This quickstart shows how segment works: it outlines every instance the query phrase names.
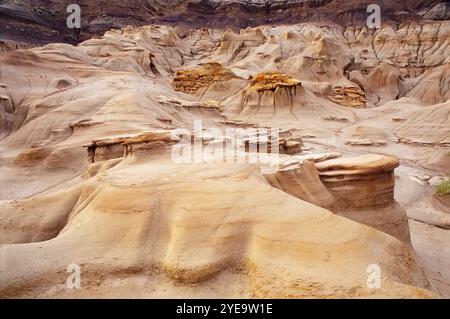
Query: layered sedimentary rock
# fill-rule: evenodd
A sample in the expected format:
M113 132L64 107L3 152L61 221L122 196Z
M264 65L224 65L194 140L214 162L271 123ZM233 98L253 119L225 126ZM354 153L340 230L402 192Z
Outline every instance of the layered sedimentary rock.
M424 174L424 167L430 167L429 180L443 174L449 163L438 154L447 154L447 98L448 22L402 24L397 28L387 25L376 31L319 24L267 26L239 31L230 31L159 26L133 27L108 32L102 37L73 46L58 44L0 55L0 81L3 85L1 115L9 127L0 133L0 182L8 187L0 187L0 260L1 266L0 295L7 297L107 297L325 297L430 297L429 286L413 256L405 211L395 202L396 198L410 212L416 200L429 190L428 183L420 184L401 175L412 166ZM174 161L168 133L180 128L192 133L200 120L205 132L211 129L283 128L276 145L280 153L301 154L294 157L278 154L283 163L270 174L261 175L262 164L233 162L207 163L190 161L180 164ZM218 81L193 93L198 80L186 86L192 90L176 91L171 84L180 70L205 70L204 66L237 75L230 80ZM333 87L361 88L367 100L365 108L349 107L331 101L328 94ZM66 265L76 262L82 266L86 290L66 291ZM366 290L368 264L379 263L383 273L382 290ZM394 169L399 163L393 158L375 155L352 159L359 154L371 152L399 155L403 165L396 171L398 186L394 199ZM205 145L219 145L224 142L205 135ZM404 138L429 144L394 144ZM90 163L82 146L88 145ZM445 259L435 259L446 270ZM446 282L438 274L434 282ZM249 133L248 146L255 141Z
M367 101L365 97L365 93L357 87L347 87L337 86L332 88L332 92L330 96L330 100L338 104L345 106L354 107L358 108L365 107Z
M422 8L419 14L424 17L423 18L427 19L436 20L448 20L450 17L450 4L447 2L443 2L437 4L430 8Z
M393 236L409 245L411 241L406 211L395 201L394 196L395 179L393 170L400 165L398 159L392 157L377 155L367 155L356 158L342 158L316 163L320 178L326 188L335 199L333 210L340 215L361 223L368 225Z
M423 74L419 77L412 83L413 87L406 95L408 97L414 98L419 100L424 103L431 105L446 102L450 99L450 62L443 65L429 70L428 70Z
M301 92L301 82L298 80L281 73L273 72L263 72L250 77L248 87L242 92L242 109L251 111L252 109L263 110L267 112L273 111L274 114L278 110L286 109L290 112L292 112L294 105L298 100L297 94Z
M344 208L380 208L388 206L392 204L394 200L394 190L395 182L393 170L400 165L398 159L390 157L377 155L366 155L358 158L350 158L334 159L316 164L321 180L334 196L339 199L340 205Z
M203 89L207 90L212 84L219 82L224 82L232 80L238 77L230 70L223 67L220 63L214 62L208 62L203 67L196 69L179 70L173 82L175 90L187 93L196 93L200 90Z
M341 154L325 154L293 156L280 162L275 172L265 174L265 177L272 186L300 199L310 202L318 206L330 209L342 216L367 225L393 236L409 246L411 242L406 212L394 199L394 182L393 171L399 164L395 158L385 157L377 155L369 155L358 158L337 158Z
M280 132L277 130L265 129L264 131L257 130L252 135L250 130L250 134L246 134L243 138L244 147L246 152L262 152L280 154L294 154L301 153L302 151L303 142L301 137L292 133L290 130Z
M267 72L265 73L259 73L254 76L250 77L249 82L249 87L247 91L255 91L259 93L273 92L274 93L283 89L294 89L301 84L301 82L284 74L273 72Z
M176 144L183 145L185 151L192 152L197 146L206 147L211 147L210 151L214 151L214 147L231 147L244 152L283 154L297 154L302 152L303 143L301 137L293 135L291 131L280 132L269 129L259 130L254 129L242 136L227 136L225 131L218 136L212 135L208 131L196 132L185 130L178 131L174 130L155 130L132 135L114 136L106 138L96 139L82 146L87 150L89 164L123 158L134 155L138 152L148 153L157 152L163 152L162 149L170 150ZM16 162L20 161L21 165L25 166L25 157L30 158L29 163L34 163L48 155L44 150L34 150L20 155ZM37 158L42 153L41 158Z
M137 148L144 148L151 149L152 147L156 148L164 144L168 147L176 143L178 141L172 137L172 131L162 130L160 131L156 131L144 132L134 135L120 136L94 140L91 143L84 145L88 153L88 162L91 163L119 158L121 158L130 154Z
M71 43L100 35L113 28L121 28L130 25L144 25L153 23L185 25L196 27L242 28L273 23L278 24L296 23L313 21L334 22L346 25L365 25L367 18L367 6L372 3L367 0L356 0L346 3L322 0L288 0L266 1L191 0L187 1L176 0L164 1L154 0L144 1L132 0L125 3L117 0L100 3L84 0L77 2L82 10L81 31L67 28L66 21L70 13L67 12L68 3L52 2L40 0L19 1L6 0L0 5L1 23L5 28L2 33L9 39L17 39L23 42L42 44L43 43L67 41ZM419 2L405 0L401 1L385 1L379 2L385 21L403 22L405 20L446 20L449 16L449 6L445 1L429 0Z
M375 66L365 75L359 70L351 71L348 78L359 85L365 92L368 100L374 105L382 105L387 102L392 101L398 98L400 93L400 90L399 86L401 74L399 69L391 65L384 63L382 63Z
M371 32L366 26L347 27L344 32L344 36L348 41L350 46L355 52L355 58L353 68L359 68L365 73L381 62L385 64L394 66L399 69L401 75L407 78L413 78L418 76L424 72L424 71L449 61L448 55L444 54L447 50L449 26L447 21L443 22L415 23L408 23L396 29L391 25L385 25L379 30L375 32Z
M7 53L5 52L13 51L19 49L25 49L30 48L33 46L31 45L26 43L22 43L11 40L0 40L0 53Z
M378 146L387 144L389 138L387 133L383 130L375 127L359 126L349 129L345 130L346 139L345 143L349 145L357 145L368 146L373 145Z
M280 164L276 172L271 174L266 174L265 177L272 186L289 194L298 198L314 204L318 206L330 209L334 207L336 199L327 189L320 179L319 174L315 166L313 161L306 156L309 159L300 160L296 157L285 161Z
M12 120L12 115L14 112L14 108L10 97L6 89L8 87L4 84L0 82L0 139L4 138L9 133Z

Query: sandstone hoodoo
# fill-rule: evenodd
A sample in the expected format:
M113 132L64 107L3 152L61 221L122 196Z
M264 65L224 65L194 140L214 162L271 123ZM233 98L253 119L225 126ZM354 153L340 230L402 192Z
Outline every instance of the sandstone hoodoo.
M194 94L201 90L205 91L207 89L213 84L219 82L224 82L238 78L232 71L228 69L223 67L220 63L216 62L208 62L203 66L199 68L182 70L177 71L176 77L173 81L173 83L175 90L187 93Z
M332 210L338 214L355 221L372 227L397 238L408 245L412 244L407 216L407 212L396 202L394 194L396 180L394 171L400 164L398 159L393 157L371 154L353 158L339 158L317 163L316 167L321 181L334 199Z
M256 109L258 111L266 109L272 109L274 113L279 109L286 108L290 111L293 109L297 94L300 93L301 87L301 83L300 81L281 73L275 72L263 72L250 77L248 86L244 90L242 94L242 109Z
M450 36L449 5L441 1L380 1L381 25L376 29L367 25L369 1L214 0L128 1L80 1L82 30L68 30L66 5L59 1L0 1L0 279L0 298L450 298L450 224L448 182L450 171ZM81 289L68 289L69 268L80 267ZM380 270L379 285L374 275L370 269Z
M366 155L356 158L346 158L334 159L316 164L321 180L327 188L339 201L340 206L344 208L382 208L391 205L394 200L394 188L395 184L394 171L399 165L399 160L392 157L376 155Z
M300 199L307 201L321 207L331 209L334 207L336 199L334 197L327 189L320 179L319 174L313 162L313 158L306 156L306 160L301 160L296 157L291 158L281 163L280 164L278 170L274 173L265 175L265 177L270 184L274 187Z

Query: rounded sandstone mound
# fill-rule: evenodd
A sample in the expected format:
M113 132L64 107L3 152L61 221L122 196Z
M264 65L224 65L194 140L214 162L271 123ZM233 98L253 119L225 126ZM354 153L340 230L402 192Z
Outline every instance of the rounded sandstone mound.
M146 161L137 162L128 159L65 192L12 202L3 202L0 207L0 216L6 216L15 211L25 209L34 213L25 221L16 214L8 222L12 227L0 234L1 244L24 243L23 245L5 245L0 248L0 262L3 270L0 285L0 295L4 297L34 296L49 297L59 296L72 297L158 297L164 296L179 297L255 297L259 298L312 297L432 297L432 293L426 290L428 284L408 247L397 240L374 229L337 216L326 210L295 198L268 185L253 165L219 164L212 170L206 165L176 165L161 156L154 156ZM82 289L74 291L65 289L64 273L67 265L75 263L83 269ZM382 289L367 289L367 267L375 263L383 270ZM60 232L51 234L43 230L58 226ZM48 209L53 212L53 220L46 219ZM129 285L131 281L137 283L130 292ZM37 199L41 205L32 206Z

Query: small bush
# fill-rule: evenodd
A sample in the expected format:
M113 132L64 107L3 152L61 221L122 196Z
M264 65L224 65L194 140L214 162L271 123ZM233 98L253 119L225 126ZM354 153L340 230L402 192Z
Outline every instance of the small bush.
M437 194L442 195L450 195L450 179L448 179L437 186L436 190Z

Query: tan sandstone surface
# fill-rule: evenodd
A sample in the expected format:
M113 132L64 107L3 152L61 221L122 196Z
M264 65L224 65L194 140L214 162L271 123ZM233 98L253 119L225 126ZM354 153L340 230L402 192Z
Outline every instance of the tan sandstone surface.
M449 246L447 212L433 204L433 180L450 174L449 70L450 64L450 23L443 21L405 23L396 27L386 24L380 30L309 23L286 26L263 26L236 31L163 26L154 25L110 31L100 38L88 40L75 47L67 44L54 44L0 54L0 297L127 297L364 298L434 298L450 296L450 259L445 254ZM265 173L262 164L223 162L176 163L172 156L178 140L173 138L176 129L185 128L191 140L206 146L221 144L205 134L195 137L195 122L202 121L203 130L235 128L281 128L281 136L267 146L280 152L274 170ZM82 288L73 290L66 288L67 265L80 265ZM367 286L369 265L378 265L381 270L381 287L373 290ZM255 136L251 134L245 138L244 152L250 157ZM430 242L445 248L430 250Z

